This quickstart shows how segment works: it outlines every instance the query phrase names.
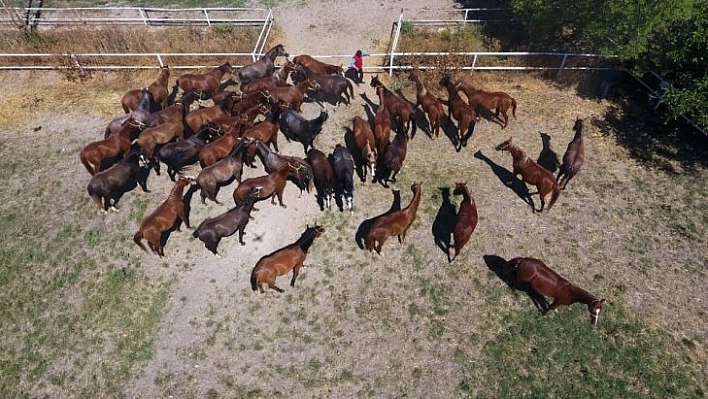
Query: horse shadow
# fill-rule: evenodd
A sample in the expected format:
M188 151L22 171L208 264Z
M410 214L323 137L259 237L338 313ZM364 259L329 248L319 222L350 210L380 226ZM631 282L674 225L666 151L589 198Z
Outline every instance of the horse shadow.
M379 105L374 103L366 94L367 93L360 93L360 97L365 101L365 104L362 104L367 116L367 120L372 121L375 119L375 115L378 111Z
M538 164L549 171L553 174L557 171L560 164L559 162L558 155L551 149L550 144L551 137L547 134L540 132L541 140L542 138L543 147L541 151L537 160Z
M393 201L391 206L388 211L382 214L369 219L364 220L359 226L355 234L355 241L357 245L360 249L364 249L365 247L364 243L365 239L374 223L376 219L382 216L387 215L400 210L401 208L401 195L400 190L391 190L393 195Z
M499 126L503 126L503 121L499 115L492 111L478 104L475 107L475 111L478 115L480 117L485 120L499 125Z
M518 179L514 174L505 168L497 164L482 153L479 149L474 155L474 157L487 163L498 178L503 184L509 188L526 203L533 209L536 209L532 198L527 186L523 181Z
M344 138L346 149L351 153L354 160L355 166L355 172L360 180L364 182L365 163L359 150L354 139L354 134L353 130L349 127L345 127L345 133Z
M450 257L451 237L453 232L457 214L456 206L450 201L450 187L439 187L442 197L442 202L431 227L435 245L441 249L447 256L449 261Z
M543 311L548 308L549 304L545 297L534 290L527 284L522 284L514 290L514 286L511 277L505 269L504 265L507 263L507 260L497 255L484 255L483 258L486 265L490 271L491 271L514 292L515 296L517 291L523 291L532 301L537 308L541 311Z
M433 139L433 132L427 117L424 111L417 107L416 106L415 111L413 118L414 122L418 128L420 128L429 139ZM413 138L414 134L411 134L411 139Z
M441 118L440 125L440 129L453 145L456 151L459 152L461 149L461 145L460 138L458 134L459 129L452 119L446 114Z

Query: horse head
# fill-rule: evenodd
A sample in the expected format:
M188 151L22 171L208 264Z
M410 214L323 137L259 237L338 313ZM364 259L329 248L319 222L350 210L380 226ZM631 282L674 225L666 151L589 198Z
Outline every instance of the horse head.
M374 75L371 77L370 86L372 87L383 86L382 82L379 80L378 75Z
M605 302L605 299L599 299L601 300L596 300L588 304L588 309L590 313L591 318L591 322L593 325L597 325L599 317L600 312Z
M495 147L496 150L501 151L510 151L511 146L513 145L512 142L512 137L511 137L507 140L506 140Z
M463 194L463 192L467 190L466 185L468 183L464 182L457 182L454 190L453 191L453 195L459 195Z

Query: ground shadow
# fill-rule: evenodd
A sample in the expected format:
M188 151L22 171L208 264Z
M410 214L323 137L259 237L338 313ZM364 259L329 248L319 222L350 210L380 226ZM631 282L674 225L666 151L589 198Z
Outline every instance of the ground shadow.
M505 168L497 164L482 153L479 149L474 155L474 157L487 163L498 178L505 186L509 188L526 203L531 206L531 208L535 210L535 205L527 187L524 182L520 180L511 172Z
M553 174L557 171L560 164L559 163L558 155L554 152L550 145L551 138L549 135L539 131L541 137L543 146L538 158L537 161L538 164L549 171Z
M456 220L457 212L455 205L450 200L450 187L441 187L437 188L441 191L442 202L431 227L435 245L443 251L447 256L449 262L450 260L450 256L451 238Z
M401 208L401 195L400 190L392 190L393 197L393 201L391 206L389 210L382 214L369 219L367 219L360 224L355 234L355 241L357 245L360 249L365 249L364 241L374 223L376 219L382 216L387 215L400 210Z
M375 119L375 115L378 111L379 105L374 103L365 93L360 93L360 97L366 102L362 106L366 114L366 118L368 121L372 121Z
M483 258L485 263L490 271L491 271L503 282L511 289L515 296L517 290L526 293L527 295L538 309L543 312L544 310L548 308L549 304L545 297L539 294L535 291L527 284L522 284L514 288L514 283L505 267L507 260L497 255L484 255Z

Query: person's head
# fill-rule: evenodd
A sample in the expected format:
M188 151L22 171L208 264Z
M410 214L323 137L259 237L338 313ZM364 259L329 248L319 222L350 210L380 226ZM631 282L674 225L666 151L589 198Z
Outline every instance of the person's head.
M357 50L355 54L355 56L360 56L358 57L362 56L362 52L361 50Z

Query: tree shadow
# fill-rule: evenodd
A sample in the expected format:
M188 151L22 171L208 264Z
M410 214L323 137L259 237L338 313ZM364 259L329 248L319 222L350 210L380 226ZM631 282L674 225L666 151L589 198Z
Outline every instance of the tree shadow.
M537 160L538 164L549 171L553 174L557 171L560 164L559 161L558 156L553 150L550 145L551 138L549 135L539 131L542 141L543 147L541 151Z
M393 201L391 206L389 210L382 214L369 219L367 219L360 224L355 234L355 241L357 245L360 249L365 249L364 243L365 239L374 223L376 219L382 216L387 215L400 210L401 208L401 195L400 190L395 190L391 190L393 195Z
M474 155L474 157L487 163L498 178L506 187L510 188L513 192L533 209L535 210L535 206L533 200L525 183L517 178L514 174L505 168L497 164L482 153L479 149Z
M447 256L449 262L450 260L450 256L451 238L456 220L457 212L455 205L450 200L450 187L441 187L437 188L441 191L442 202L431 227L435 245L443 251Z
M497 255L484 255L483 258L485 263L490 271L491 271L503 282L511 289L515 296L517 290L525 293L532 301L535 306L542 312L550 305L545 297L534 290L527 284L521 284L515 287L510 274L505 267L507 260Z

